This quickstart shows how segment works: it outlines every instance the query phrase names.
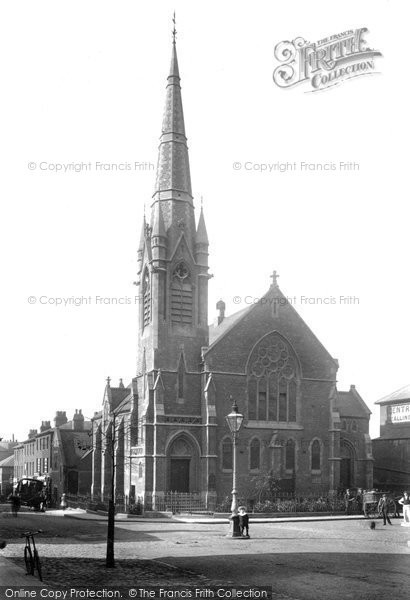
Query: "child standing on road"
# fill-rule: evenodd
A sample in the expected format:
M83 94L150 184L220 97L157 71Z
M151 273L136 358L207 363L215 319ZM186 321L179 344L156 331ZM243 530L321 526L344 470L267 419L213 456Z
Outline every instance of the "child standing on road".
M239 507L239 523L240 527L241 535L245 537L250 537L249 534L249 517L244 506L240 506L242 507Z

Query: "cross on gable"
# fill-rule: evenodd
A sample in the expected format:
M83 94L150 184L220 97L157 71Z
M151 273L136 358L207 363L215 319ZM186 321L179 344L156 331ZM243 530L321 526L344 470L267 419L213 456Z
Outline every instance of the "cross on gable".
M270 277L272 278L272 284L273 286L277 286L278 284L277 280L279 276L279 275L275 269Z

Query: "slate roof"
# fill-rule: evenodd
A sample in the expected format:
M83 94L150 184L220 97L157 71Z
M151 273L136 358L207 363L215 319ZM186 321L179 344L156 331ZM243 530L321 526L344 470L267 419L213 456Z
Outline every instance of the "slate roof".
M73 429L73 420L71 420L66 423L60 426L59 429L62 430L66 430L75 431L75 429ZM92 427L91 421L85 420L83 424L84 430L90 430ZM53 429L52 429L46 431L53 431ZM37 436L36 437L40 437L40 434ZM43 432L41 433L46 433L44 432Z
M386 396L375 402L375 404L381 404L389 402L394 402L406 400L410 400L410 384L405 386Z
M69 466L76 466L92 443L92 439L89 435L89 431L75 431L71 429L64 429L60 428L60 437L66 465Z
M367 418L372 413L353 385L349 391L337 391L337 394L334 406L335 409L338 410L341 417L346 417Z
M114 410L118 408L119 406L125 399L130 393L130 389L129 388L121 387L110 387L110 389L112 404Z
M0 462L0 468L5 467L14 467L14 455L12 455L8 457L1 461Z
M209 325L209 345L213 344L216 341L240 320L252 307L251 305L231 315L224 318L222 322L218 325L214 324Z

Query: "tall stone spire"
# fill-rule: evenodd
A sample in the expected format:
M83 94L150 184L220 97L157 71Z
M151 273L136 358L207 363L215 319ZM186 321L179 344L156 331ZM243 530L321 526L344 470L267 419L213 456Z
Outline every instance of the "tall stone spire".
M166 98L159 149L156 184L155 188L154 199L166 200L171 199L183 200L192 204L192 194L188 150L185 129L176 45L174 39L172 47L172 53L170 71L167 81Z
M151 224L154 230L158 225L157 221L159 214L161 214L167 239L168 257L172 256L180 242L182 233L191 252L195 253L196 231L187 141L185 130L180 81L178 62L175 37L176 33L174 28L170 70L167 78L166 97L159 148L155 190L153 196Z

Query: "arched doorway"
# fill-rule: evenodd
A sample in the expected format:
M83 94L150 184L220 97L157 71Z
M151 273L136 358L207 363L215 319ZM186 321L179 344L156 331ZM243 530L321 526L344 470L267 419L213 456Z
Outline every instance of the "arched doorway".
M183 493L187 493L197 491L198 453L194 443L187 435L181 433L170 445L167 452L168 458L168 491Z
M346 440L342 438L341 443L341 452L340 475L340 486L345 489L347 488L354 487L355 475L354 471L355 467L355 454L353 446Z

